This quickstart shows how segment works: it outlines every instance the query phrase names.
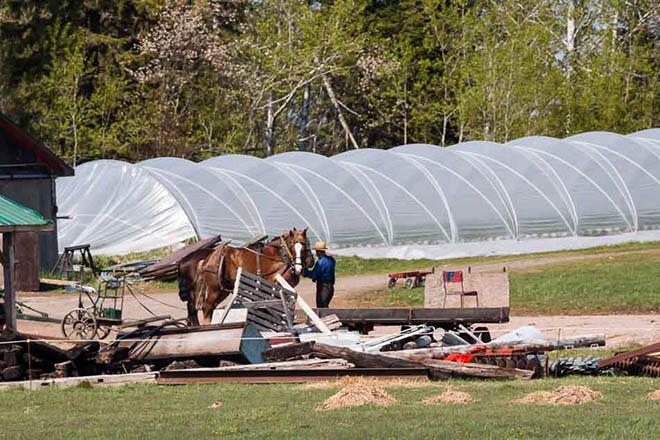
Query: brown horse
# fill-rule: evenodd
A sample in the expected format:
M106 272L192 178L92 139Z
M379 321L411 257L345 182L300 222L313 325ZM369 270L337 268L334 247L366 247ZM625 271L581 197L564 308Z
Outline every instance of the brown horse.
M202 309L204 324L210 324L214 310L232 291L239 266L244 270L274 282L276 275L280 275L290 284L295 287L298 283L300 274L303 268L313 266L314 260L306 233L308 229L298 230L294 228L267 243L248 247L234 247L224 244L211 249L201 249L187 256L179 262L178 274L179 294L181 300L187 302L188 316L188 325L199 326L198 310Z

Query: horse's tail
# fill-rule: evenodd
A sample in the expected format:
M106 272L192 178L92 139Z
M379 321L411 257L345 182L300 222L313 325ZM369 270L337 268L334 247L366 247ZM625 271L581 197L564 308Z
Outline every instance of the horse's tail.
M191 292L191 286L187 276L183 274L181 269L181 265L179 265L177 278L179 289L179 297L182 302L186 302L189 300Z

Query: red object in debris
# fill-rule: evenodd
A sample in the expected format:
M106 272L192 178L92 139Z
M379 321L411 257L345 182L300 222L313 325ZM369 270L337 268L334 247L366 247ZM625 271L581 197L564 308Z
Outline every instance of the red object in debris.
M472 354L469 353L465 354L451 354L443 360L461 363L468 363L472 360L473 356Z

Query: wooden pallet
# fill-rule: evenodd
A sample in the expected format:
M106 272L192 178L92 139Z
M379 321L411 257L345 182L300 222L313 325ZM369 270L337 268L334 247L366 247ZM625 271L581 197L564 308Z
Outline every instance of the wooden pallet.
M290 331L294 325L295 310L297 298L297 294L274 283L238 268L233 294L219 322L223 323L231 308L239 305L248 309L247 322L256 326L259 330L280 332L285 331Z

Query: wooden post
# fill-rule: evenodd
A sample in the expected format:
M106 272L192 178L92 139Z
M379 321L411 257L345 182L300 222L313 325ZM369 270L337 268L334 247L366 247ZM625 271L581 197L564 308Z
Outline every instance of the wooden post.
M3 233L3 252L5 261L4 270L4 293L5 324L8 330L12 331L16 331L17 327L16 318L16 305L14 285L15 285L15 232Z
M327 326L313 310L304 300L300 295L297 295L297 303L301 308L307 315L318 329L325 334L332 334L331 330ZM276 275L276 279L281 286L290 291L295 292L294 288L280 275Z

